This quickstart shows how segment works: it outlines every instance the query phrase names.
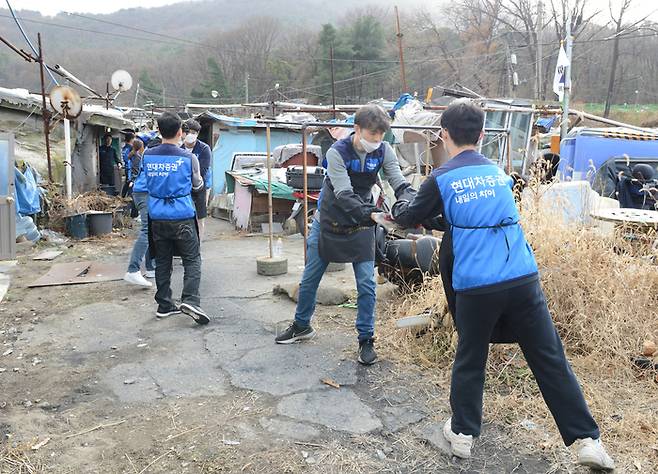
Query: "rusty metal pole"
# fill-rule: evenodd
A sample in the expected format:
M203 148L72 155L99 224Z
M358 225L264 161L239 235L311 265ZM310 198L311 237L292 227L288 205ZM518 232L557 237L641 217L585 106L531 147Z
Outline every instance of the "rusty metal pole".
M426 148L425 169L425 176L429 176L430 172L431 149L430 132L428 131L427 135Z
M336 107L335 84L334 61L334 49L333 44L330 47L330 59L331 75L332 97L333 119L336 119Z
M268 231L269 249L269 257L271 260L274 256L273 251L273 209L272 186L272 162L270 153L271 149L271 136L270 125L266 124L266 155L267 165L268 187L268 217L269 227Z
M307 260L308 216L308 188L307 165L307 131L306 126L302 126L302 144L303 166L303 201L304 223L303 233L304 239L304 259L305 265Z
M507 148L507 161L506 166L507 170L506 170L508 175L512 173L513 169L512 157L511 154L512 150L511 145L511 132L507 131L507 138L506 142Z
M407 88L405 68L404 61L402 41L403 34L401 32L399 14L397 5L395 6L396 24L396 33L399 51L401 81L402 93L407 92Z
M41 96L42 94L42 114L47 160L48 178L51 183L53 179L51 157L49 135L50 129L49 125L50 119L50 114L47 108L45 93L44 68L42 45L40 32L37 34L39 53L38 61L40 68Z

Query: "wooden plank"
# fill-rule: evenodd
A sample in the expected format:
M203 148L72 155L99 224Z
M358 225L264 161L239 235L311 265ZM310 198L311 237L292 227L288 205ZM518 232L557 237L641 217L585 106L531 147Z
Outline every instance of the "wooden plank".
M57 251L51 250L49 251L44 251L34 257L33 256L33 260L47 260L49 261L54 259L63 253L62 251Z
M591 216L596 219L610 222L635 224L647 226L654 226L658 225L658 212L656 211L627 208L605 208L592 213Z
M78 262L57 264L53 265L47 273L28 286L31 288L36 287L68 285L103 282L121 280L125 272L125 264L110 264L99 262L94 262L86 261L84 262Z

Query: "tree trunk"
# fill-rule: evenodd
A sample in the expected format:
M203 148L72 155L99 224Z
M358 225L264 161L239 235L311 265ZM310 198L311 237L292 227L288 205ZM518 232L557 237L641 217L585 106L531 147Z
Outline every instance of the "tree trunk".
M603 116L607 118L609 116L612 103L614 95L614 91L616 72L619 55L619 35L615 39L613 44L612 61L609 79L606 99L604 112ZM617 29L618 34L620 30L620 23Z

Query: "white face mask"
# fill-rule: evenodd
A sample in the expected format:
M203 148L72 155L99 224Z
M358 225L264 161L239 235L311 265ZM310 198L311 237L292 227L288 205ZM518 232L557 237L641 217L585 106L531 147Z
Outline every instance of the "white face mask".
M360 142L361 145L367 153L371 153L378 149L381 145L382 141L376 142L372 142L368 141L361 137Z
M187 145L191 145L195 143L198 135L196 133L192 133L190 132L185 136L185 140L184 140Z

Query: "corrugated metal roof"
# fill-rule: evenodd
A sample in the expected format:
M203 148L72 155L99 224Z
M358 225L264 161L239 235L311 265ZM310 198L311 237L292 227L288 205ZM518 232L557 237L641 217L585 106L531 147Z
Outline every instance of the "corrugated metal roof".
M105 126L113 128L121 128L134 126L133 122L125 117L121 110L114 108L107 109L103 106L92 104L84 104L82 118L83 122L101 126ZM25 89L11 89L0 87L0 107L7 107L39 113L42 105L42 96L39 94L34 94Z

